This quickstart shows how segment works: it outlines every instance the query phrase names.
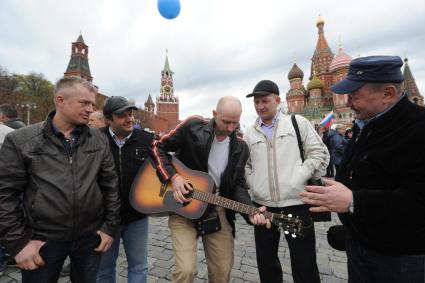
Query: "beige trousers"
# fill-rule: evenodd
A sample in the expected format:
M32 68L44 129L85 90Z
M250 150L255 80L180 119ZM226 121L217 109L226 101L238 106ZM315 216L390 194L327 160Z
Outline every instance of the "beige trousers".
M208 280L212 283L226 283L230 281L230 275L234 259L234 241L232 233L232 229L226 218L224 208L216 207L221 223L221 230L217 232L203 236L202 238L208 270ZM191 221L178 215L173 215L169 217L169 225L171 232L171 236L175 261L175 267L172 278L174 283L193 283L197 270L197 245L196 230Z

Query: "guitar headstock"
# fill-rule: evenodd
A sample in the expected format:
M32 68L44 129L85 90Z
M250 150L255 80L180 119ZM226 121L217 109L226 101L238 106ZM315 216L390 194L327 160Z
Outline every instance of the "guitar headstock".
M303 221L298 218L299 217L294 217L290 214L278 213L272 213L271 222L275 225L286 234L291 234L292 237L295 238L298 236L301 237L303 236L303 231L304 225Z

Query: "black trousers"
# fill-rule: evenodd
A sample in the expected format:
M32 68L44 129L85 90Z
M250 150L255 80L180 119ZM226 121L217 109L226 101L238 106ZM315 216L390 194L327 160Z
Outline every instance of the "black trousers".
M310 214L306 205L298 205L283 208L267 207L267 211L278 213L292 214L294 217L297 216L302 220L306 226L312 224L308 229L304 230L303 237L292 238L290 234L285 236L288 243L290 254L292 273L294 283L313 283L320 282L320 278L316 260L316 247L314 225L312 222ZM278 253L279 244L281 232L274 224L269 230L264 226L254 226L257 261L261 283L283 283L283 275ZM255 205L260 206L256 202Z

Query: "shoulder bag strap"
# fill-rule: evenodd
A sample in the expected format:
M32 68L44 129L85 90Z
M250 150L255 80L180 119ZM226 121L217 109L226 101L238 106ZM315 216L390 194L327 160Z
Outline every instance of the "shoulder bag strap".
M292 123L296 133L298 145L302 162L304 162L303 146L302 143L299 129L295 116L295 114L292 114L291 117Z

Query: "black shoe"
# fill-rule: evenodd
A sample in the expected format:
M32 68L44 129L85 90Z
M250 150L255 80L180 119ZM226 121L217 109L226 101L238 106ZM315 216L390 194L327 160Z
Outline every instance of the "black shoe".
M70 274L71 264L69 263L67 264L65 264L62 268L60 275L62 277L69 276Z

